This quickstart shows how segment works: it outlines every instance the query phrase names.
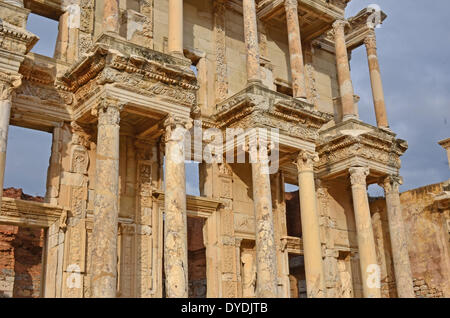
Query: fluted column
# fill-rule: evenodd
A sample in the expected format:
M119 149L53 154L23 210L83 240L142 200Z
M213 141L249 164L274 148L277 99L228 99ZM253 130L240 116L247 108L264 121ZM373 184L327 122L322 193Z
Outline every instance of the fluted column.
M399 194L399 187L402 183L402 178L397 176L389 176L384 179L380 185L384 188L386 201L387 211L391 244L396 284L398 297L403 298L415 298L410 262L408 251L407 237L406 235Z
M119 136L120 106L117 101L109 98L104 98L101 102L98 108L98 123L96 163L95 192L92 238L91 283L91 291L92 297L116 297L117 263L117 245L119 185Z
M333 27L335 42L338 82L341 96L343 120L357 118L354 106L354 91L352 83L345 36L345 27L349 25L348 21L338 20L333 23Z
M270 298L277 297L277 269L276 246L275 242L270 179L268 163L267 144L261 140L256 143L250 144L249 151L252 168L252 181L254 209L256 224L256 265L257 273L256 296L260 298Z
M119 33L120 21L119 17L120 19L119 1L117 0L106 0L104 1L103 16L103 32L106 32Z
M255 4L255 0L243 0L243 8L244 30L245 43L246 47L247 65L247 83L257 82L261 82L260 71L260 57L258 41L257 21L256 14Z
M285 0L285 5L288 35L290 61L292 80L293 98L306 98L305 74L302 47L301 42L301 38L298 14L298 0Z
M315 188L314 173L313 164L319 159L317 154L305 151L301 151L298 156L295 162L298 170L300 209L302 229L302 238L304 253L305 270L307 294L308 298L325 297L325 279L320 238L319 218Z
M184 56L183 51L183 0L169 0L169 27L168 44L168 48L169 54L177 56L182 57Z
M164 250L164 260L166 291L166 297L171 298L188 298L188 261L187 238L186 197L186 192L185 165L184 132L192 126L192 119L170 116L164 122L165 130L165 176L164 183L165 187Z
M360 264L364 298L381 298L380 287L380 270L377 261L376 250L372 225L368 199L367 190L366 178L369 173L369 168L365 167L353 167L349 169L355 218Z
M9 126L11 109L11 102L12 94L14 89L21 85L21 75L13 75L1 72L0 73L0 211L1 207L4 182L4 177L6 161L6 155L8 135Z
M376 41L376 37L375 30L372 29L367 36L364 41L367 53L368 62L371 82L372 92L374 104L377 126L381 128L388 128L389 126L387 118L387 114L386 110L384 94L377 53Z

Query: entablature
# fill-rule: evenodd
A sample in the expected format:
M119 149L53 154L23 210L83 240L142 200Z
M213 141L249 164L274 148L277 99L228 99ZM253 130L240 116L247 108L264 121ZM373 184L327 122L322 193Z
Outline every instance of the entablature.
M250 128L258 127L269 128L278 128L282 134L303 139L308 141L313 142L319 137L318 130L333 118L330 114L316 110L312 104L291 97L271 90L260 84L255 83L246 87L245 89L224 101L216 105L216 112L213 117L217 124L218 128Z
M132 104L137 107L147 108L142 104L157 106L159 102L166 105L160 108L166 113L177 107L187 108L182 112L188 114L197 107L196 95L198 90L197 81L194 73L190 68L190 62L186 59L181 59L130 43L118 37L108 34L101 34L87 55L67 71L60 79L62 85L74 94L74 119L78 120L87 116L98 103L98 99L107 95L117 99L119 103Z
M374 14L377 14L373 8L365 8L356 15L346 20L349 22L349 30L346 35L346 39L347 49L351 51L364 44L364 41L369 34L374 31ZM333 53L335 52L335 46L333 34L333 30L329 30L329 31L313 41L313 45L320 48ZM387 16L383 11L379 11L379 21L380 25L387 17Z
M25 226L48 227L60 219L64 212L63 208L50 204L3 197L2 200L0 215L0 223L21 226Z
M319 155L319 162L315 165L315 169L319 177L324 179L337 177L348 173L348 169L355 166L366 166L370 168L370 175L368 178L368 183L375 183L382 175L398 175L401 164L400 158L408 147L407 142L401 139L395 139L396 135L392 132L387 130L378 128L362 122L352 119L338 124L330 128L320 132L321 137L318 145L316 149Z

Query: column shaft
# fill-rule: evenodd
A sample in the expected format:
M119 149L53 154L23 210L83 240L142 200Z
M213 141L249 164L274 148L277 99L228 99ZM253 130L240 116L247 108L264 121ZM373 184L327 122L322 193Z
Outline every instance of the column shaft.
M164 230L164 260L166 291L166 297L171 298L188 298L188 264L187 241L187 226L186 207L185 166L184 135L185 129L189 129L190 124L190 120L176 117L168 117L165 122L166 131L165 142L165 207Z
M17 88L21 83L21 75L12 75L4 73L0 73L0 210L1 212L2 197L3 195L4 179L6 160L6 155L8 135L10 118L12 102L11 104L12 93L13 89Z
M363 289L363 295L367 298L381 298L380 285L380 270L377 261L376 251L373 231L366 186L366 177L369 173L369 169L366 167L354 167L349 169L351 184L356 227L358 246L360 261L361 274Z
M120 27L119 18L120 11L119 8L119 1L117 0L106 0L104 1L103 24L103 32L108 32L119 33L119 25Z
M378 59L377 53L376 42L376 37L375 32L373 29L364 41L366 48L369 68L371 83L374 105L376 119L378 127L388 128L389 127L386 110L383 88Z
M96 177L92 241L93 247L92 251L91 270L91 291L92 297L110 298L116 296L117 264L117 246L119 186L119 131L120 109L116 102L106 99L101 102L98 111L98 126L96 164Z
M320 238L319 218L315 188L313 162L318 160L317 154L301 151L295 163L296 163L298 170L300 207L302 230L302 238L304 253L305 270L307 294L308 298L325 297L325 279Z
M382 187L384 188L387 208L387 212L391 244L394 267L395 277L398 297L403 298L415 298L410 262L408 251L407 237L406 235L402 213L399 191L399 186L402 182L400 177L389 176L383 180Z
M269 298L277 297L277 268L276 247L274 233L272 203L270 179L266 144L250 145L250 153L252 165L252 177L253 197L256 225L256 266L257 274L256 297Z
M243 0L243 7L244 29L245 43L247 52L247 79L248 83L261 81L260 72L260 57L258 41L257 21L256 14L255 4L255 0Z
M301 38L298 14L298 4L297 0L285 0L286 19L287 21L288 37L292 80L293 98L306 98L305 74L302 47L301 42Z
M348 22L341 20L337 20L333 25L335 41L335 45L337 66L337 72L340 92L341 96L343 120L354 118L357 118L354 107L354 91L352 83L348 56L345 35L345 26L348 25Z
M183 0L169 0L169 26L168 45L168 49L169 53L173 55L184 56L183 53Z

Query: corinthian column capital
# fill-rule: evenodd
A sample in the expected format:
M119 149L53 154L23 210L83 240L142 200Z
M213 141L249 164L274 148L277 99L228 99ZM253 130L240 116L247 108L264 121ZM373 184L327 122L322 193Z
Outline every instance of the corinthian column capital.
M298 7L298 0L285 0L284 2L285 8L286 10L293 9L297 9Z
M391 192L397 193L399 192L399 188L403 183L403 178L399 176L391 175L390 175L382 179L378 184L382 187L383 187L386 194L393 193Z
M123 108L123 104L116 99L109 97L103 97L100 101L95 110L98 117L98 125L118 125L120 121L120 113Z
M340 31L344 32L345 35L345 33L346 28L347 30L351 29L350 24L347 20L336 20L332 25L332 26L334 33L335 34L339 32Z
M298 154L294 163L297 166L298 172L311 171L313 171L313 167L314 163L319 161L319 157L317 153L301 150Z
M371 28L364 40L364 43L368 49L376 49L376 37L375 30Z
M0 72L0 101L3 100L9 100L14 89L20 86L22 82L21 79L22 79L22 75L18 74L9 74L4 72Z
M352 186L357 185L366 186L366 178L369 174L370 171L368 167L353 167L349 169L350 177L350 181Z
M193 119L179 116L169 115L164 121L163 125L165 129L165 141L182 141L184 138L184 132L190 129L193 124Z

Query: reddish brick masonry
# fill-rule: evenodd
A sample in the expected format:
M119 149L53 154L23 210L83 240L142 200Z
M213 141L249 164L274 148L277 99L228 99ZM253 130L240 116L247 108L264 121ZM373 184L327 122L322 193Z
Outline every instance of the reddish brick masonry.
M0 298L5 297L39 297L40 293L41 276L42 268L42 250L44 242L44 229L40 228L30 228L8 225L0 225ZM9 188L4 190L4 196L19 199L43 202L43 198L30 196L23 193L22 189Z

